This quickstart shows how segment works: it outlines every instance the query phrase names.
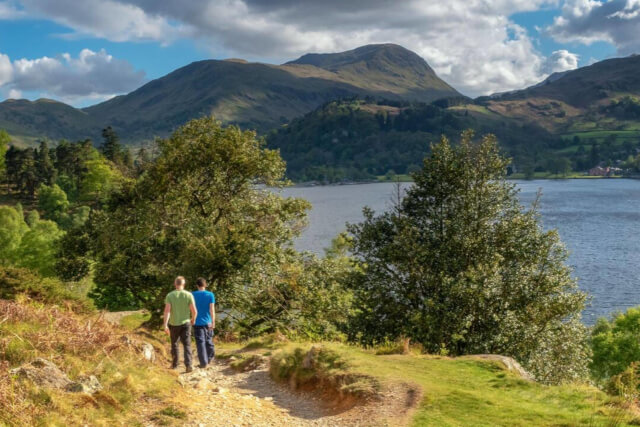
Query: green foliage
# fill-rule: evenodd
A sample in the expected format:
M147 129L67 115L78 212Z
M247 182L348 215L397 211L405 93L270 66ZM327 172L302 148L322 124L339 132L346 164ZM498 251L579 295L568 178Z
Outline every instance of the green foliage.
M97 263L95 297L100 305L115 308L144 306L153 309L158 307L176 275L181 274L192 280L200 276L208 278L219 298L232 307L249 282L241 281L250 269L255 272L278 261L283 247L299 232L308 204L301 200L283 198L262 186L281 186L287 183L283 179L284 165L277 152L264 149L253 132L244 132L233 126L223 128L210 117L191 121L174 133L170 139L159 141L159 155L137 182L126 186L114 196L104 212L97 213L91 221L91 241Z
M612 376L607 382L604 389L611 395L620 396L632 401L636 401L640 396L640 362L636 361L631 363L625 370L618 374Z
M592 331L591 342L593 353L593 358L590 366L593 376L600 381L606 380L611 377L622 373L634 362L640 361L640 307L628 309L625 313L617 313L611 321L604 318L599 318Z
M11 141L9 134L3 129L0 129L0 182L4 181L6 170L6 163L5 158L8 148L9 144Z
M584 328L578 322L585 300L565 263L567 254L555 231L543 232L535 205L529 210L523 210L517 198L517 190L504 179L508 160L500 155L495 137L489 136L474 144L471 132L465 132L459 146L452 146L446 138L432 147L432 154L424 159L423 170L413 175L415 183L392 211L377 216L369 209L364 210L365 222L348 227L354 238L354 254L361 264L352 278L358 312L350 326L350 337L367 344L381 343L404 336L420 343L431 353L439 353L443 348L452 355L486 353L496 353L514 356L544 382L561 382L585 377L588 352Z
M354 372L350 363L339 353L323 346L313 346L308 349L297 347L291 350L280 350L272 357L270 365L270 374L274 379L287 382L297 388L311 385L326 392L342 395L350 395L365 398L371 397L377 394L381 387L380 383L375 377Z
M89 160L85 163L86 171L80 184L79 200L84 201L103 201L107 199L112 191L116 190L122 184L123 180L122 174L103 158Z
M43 184L39 187L38 194L38 207L44 214L45 218L58 222L63 218L70 206L66 193L56 184L49 186Z
M18 266L32 269L45 276L53 276L55 272L56 253L58 241L64 234L53 221L45 220L40 220L37 211L31 211L27 223L24 219L21 206L14 208L6 206L0 206L0 264Z
M0 266L0 299L6 299L13 300L20 295L25 295L41 303L56 304L61 304L67 301L71 301L75 303L75 308L85 311L91 307L91 303L80 295L73 292L68 285L54 278L47 278L41 276L29 269L4 266Z

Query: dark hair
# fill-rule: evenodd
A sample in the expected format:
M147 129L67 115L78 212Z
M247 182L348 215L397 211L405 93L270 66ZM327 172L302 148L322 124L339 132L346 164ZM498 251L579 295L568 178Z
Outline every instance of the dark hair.
M206 287L207 283L205 279L201 277L197 279L196 283L198 287Z

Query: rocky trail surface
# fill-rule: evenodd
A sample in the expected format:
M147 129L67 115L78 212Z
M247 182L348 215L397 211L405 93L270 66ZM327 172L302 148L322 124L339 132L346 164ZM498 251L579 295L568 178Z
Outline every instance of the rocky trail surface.
M179 380L184 386L193 390L193 400L189 405L188 421L184 425L194 427L217 426L389 426L403 425L408 421L410 412L418 398L414 391L402 385L392 386L380 394L380 399L346 409L341 409L322 400L312 393L298 392L293 391L283 384L276 383L270 378L267 366L263 365L249 372L236 372L222 362L216 362L205 369L196 369L191 373L180 373ZM343 406L338 402L334 402L339 406Z

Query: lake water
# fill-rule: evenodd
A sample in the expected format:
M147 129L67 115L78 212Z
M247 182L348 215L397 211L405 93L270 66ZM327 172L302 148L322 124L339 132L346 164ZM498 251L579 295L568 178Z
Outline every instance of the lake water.
M521 202L529 205L540 188L543 193L540 206L544 228L557 228L570 253L570 263L582 289L590 293L593 299L584 314L585 323L591 324L599 317L640 304L640 180L605 179L595 180L560 180L518 181ZM394 192L394 184L388 183L355 185L286 188L283 193L288 196L302 197L312 202L313 208L309 215L309 226L295 244L298 249L321 253L335 235L344 230L347 222L355 223L362 219L362 207L366 205L377 211L389 209Z

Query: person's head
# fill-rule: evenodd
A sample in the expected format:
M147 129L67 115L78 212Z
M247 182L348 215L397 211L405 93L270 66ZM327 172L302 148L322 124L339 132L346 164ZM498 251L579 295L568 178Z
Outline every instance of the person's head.
M186 282L185 278L182 276L177 276L175 280L174 281L174 285L176 289L176 290L180 290L184 289Z
M198 278L196 282L198 289L203 290L206 288L207 284L206 280L204 278L200 277L201 278Z

